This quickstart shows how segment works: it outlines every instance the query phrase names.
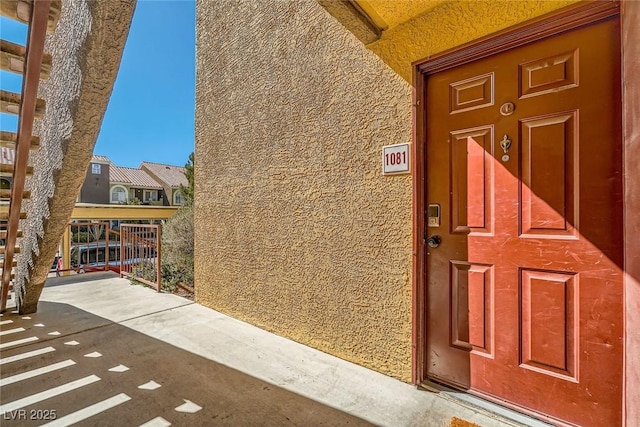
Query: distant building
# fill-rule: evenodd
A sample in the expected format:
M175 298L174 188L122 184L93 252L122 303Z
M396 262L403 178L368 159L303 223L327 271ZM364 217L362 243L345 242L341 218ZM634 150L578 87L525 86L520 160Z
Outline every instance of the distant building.
M85 180L80 192L77 202L101 204L121 204L128 203L136 199L143 204L171 206L172 205L182 205L185 201L180 191L180 185L189 185L184 173L184 167L147 162L143 162L139 168L122 167L113 164L107 156L94 155L87 170Z
M13 165L15 157L15 150L12 148L4 147L0 147L0 164L7 165ZM11 178L10 174L3 174L0 178L0 189L11 189Z
M182 205L184 202L184 198L182 193L180 190L181 186L187 186L188 182L185 175L185 168L183 167L147 162L143 162L139 167L158 182L161 183L164 191L163 196L163 205Z
M87 170L85 180L81 188L78 201L85 203L104 204L110 203L110 198L109 194L110 188L110 171L111 161L105 156L93 156L90 164Z

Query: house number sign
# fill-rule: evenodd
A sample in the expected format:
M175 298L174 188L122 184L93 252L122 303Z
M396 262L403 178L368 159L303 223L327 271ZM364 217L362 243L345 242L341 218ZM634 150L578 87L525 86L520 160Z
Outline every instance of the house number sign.
M410 143L403 143L401 144L397 144L384 146L382 150L382 156L383 174L401 174L410 172Z

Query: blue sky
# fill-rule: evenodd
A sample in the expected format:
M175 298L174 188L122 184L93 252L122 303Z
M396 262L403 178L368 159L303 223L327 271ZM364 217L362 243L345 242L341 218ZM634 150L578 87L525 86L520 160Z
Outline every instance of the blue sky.
M94 150L94 154L107 155L115 165L138 167L142 160L183 166L187 162L189 154L194 150L195 30L195 2L191 0L138 0L129 35L125 47L119 72ZM3 18L0 29L2 38L24 45L26 38L26 26ZM20 92L21 77L10 73L2 72L0 86L6 90ZM18 123L14 117L3 114L0 118L0 129L14 131Z

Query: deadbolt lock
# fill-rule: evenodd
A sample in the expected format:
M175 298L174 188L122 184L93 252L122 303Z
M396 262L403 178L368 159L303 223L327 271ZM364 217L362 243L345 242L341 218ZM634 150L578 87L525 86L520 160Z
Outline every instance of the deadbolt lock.
M430 237L429 237L426 242L428 247L432 248L436 248L440 245L441 241L441 237L438 235L434 235Z
M506 116L512 115L515 110L515 106L516 105L511 102L506 102L500 107L500 111L501 115Z

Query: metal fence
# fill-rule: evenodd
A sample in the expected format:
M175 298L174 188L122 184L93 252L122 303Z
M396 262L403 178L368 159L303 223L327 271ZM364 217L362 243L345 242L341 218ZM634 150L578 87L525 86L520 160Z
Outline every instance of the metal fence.
M118 231L110 229L109 222L95 222L73 222L68 224L66 234L68 241L63 252L57 254L51 267L51 272L61 273L70 272L81 273L110 270L119 272L119 252L120 240Z
M120 264L119 268L121 277L128 277L133 280L146 284L154 288L159 292L161 288L161 225L120 224Z
M161 286L161 225L120 224L120 230L111 229L108 221L94 221L90 222L72 222L68 224L63 245L63 250L59 252L54 260L50 271L58 275L77 274L111 270L121 275L148 285L160 292Z

